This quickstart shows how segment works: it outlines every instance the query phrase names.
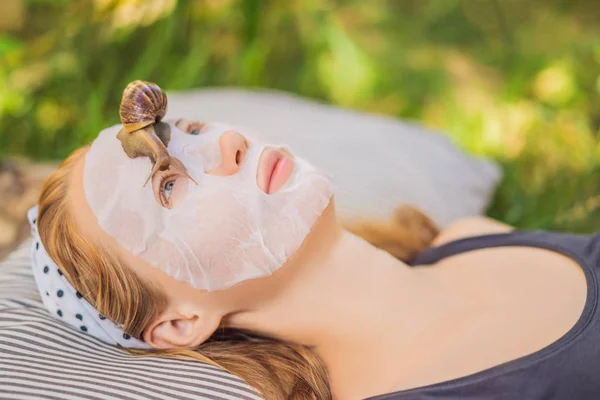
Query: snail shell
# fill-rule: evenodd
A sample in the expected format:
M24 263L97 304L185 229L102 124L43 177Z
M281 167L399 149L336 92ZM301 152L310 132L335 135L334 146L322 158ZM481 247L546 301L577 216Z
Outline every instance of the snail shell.
M137 80L127 85L124 91L120 107L120 117L123 125L127 132L132 132L156 123L161 121L167 110L167 99L166 95L160 87L154 83Z
M125 152L130 158L143 157L148 157L154 165L144 187L156 172L172 168L182 172L195 182L188 174L183 164L177 159L169 155L167 148L170 138L170 129L169 125L161 121L167 111L167 97L160 87L154 83L137 80L130 83L124 90L120 107L120 116L123 127L117 135Z

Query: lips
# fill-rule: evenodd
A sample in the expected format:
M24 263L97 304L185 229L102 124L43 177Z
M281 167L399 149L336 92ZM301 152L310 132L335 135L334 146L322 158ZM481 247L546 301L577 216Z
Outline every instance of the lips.
M257 176L257 184L266 194L271 194L276 192L283 187L289 178L294 168L294 162L291 156L279 149L267 148L263 152L260 157Z

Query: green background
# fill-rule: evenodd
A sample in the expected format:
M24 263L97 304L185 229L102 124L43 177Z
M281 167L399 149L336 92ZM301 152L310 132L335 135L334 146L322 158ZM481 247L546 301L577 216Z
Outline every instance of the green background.
M151 80L168 90L223 86L264 87L280 89L350 108L409 119L443 131L463 150L497 159L504 168L505 177L487 213L517 227L592 232L600 225L600 0L394 0L344 1L172 0L97 0L81 1L3 0L0 6L0 157L19 154L37 160L60 159L82 144L88 143L102 127L118 122L118 105L123 88L133 79Z

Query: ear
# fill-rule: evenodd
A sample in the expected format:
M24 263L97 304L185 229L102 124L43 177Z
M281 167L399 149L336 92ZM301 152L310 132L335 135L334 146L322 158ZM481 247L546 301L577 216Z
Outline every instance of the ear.
M188 348L193 348L198 346L207 340L216 330L220 324L221 320L218 316L213 316L193 314L185 315L175 312L166 312L157 318L144 330L143 337L144 341L151 346L157 349Z

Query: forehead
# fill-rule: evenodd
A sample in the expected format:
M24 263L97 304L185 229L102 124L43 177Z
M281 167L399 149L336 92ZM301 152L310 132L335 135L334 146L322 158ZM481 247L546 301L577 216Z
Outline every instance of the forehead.
M69 178L69 182L67 196L69 210L75 224L82 235L92 241L107 244L114 240L101 229L93 212L86 198L84 188L84 171L86 156L89 152L88 149L85 154L74 164Z
M138 276L148 282L152 282L160 279L162 285L166 288L170 285L178 285L179 282L163 273L161 270L153 267L141 258L135 256L128 251L102 229L99 225L95 216L86 199L83 186L85 159L85 154L74 164L69 178L69 182L67 194L67 204L69 208L69 212L78 231L88 240L100 246L94 246L103 248L114 253L127 267L132 269Z
M122 196L133 196L140 188L149 190L143 186L152 167L152 163L148 157L129 158L123 149L117 135L122 126L118 125L102 131L94 141L85 157L83 172L83 190L91 208L99 219L102 220L102 211L107 212L113 208L116 201Z
M108 128L101 131L91 145L90 150L85 156L86 160L84 171L85 185L84 189L87 195L102 193L106 193L114 189L115 185L124 190L133 180L144 184L152 167L151 158L142 156L134 158L127 156L117 135L122 128L120 124ZM204 142L218 140L219 134L217 129L213 127L206 135L190 135L176 127L173 121L169 121L170 137L167 148L170 154L178 156L187 149ZM92 209L96 210L96 205L91 203ZM121 182L123 178L127 178L127 182ZM93 186L88 187L88 183L93 183Z

